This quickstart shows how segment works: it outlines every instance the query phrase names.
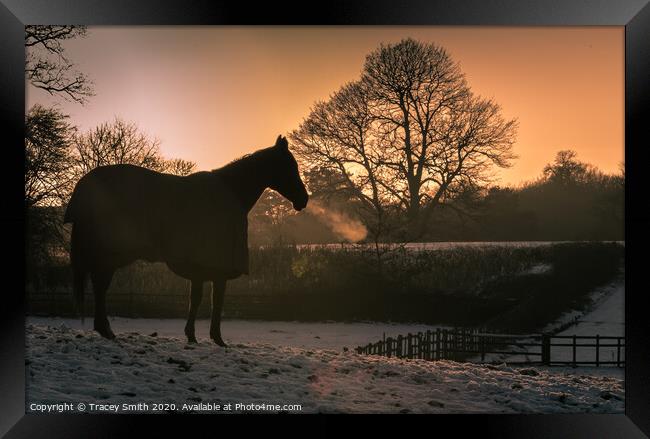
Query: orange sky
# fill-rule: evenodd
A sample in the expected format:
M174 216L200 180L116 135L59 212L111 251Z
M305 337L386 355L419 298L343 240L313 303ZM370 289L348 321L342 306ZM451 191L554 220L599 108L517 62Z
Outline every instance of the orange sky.
M90 27L88 38L69 41L65 47L70 58L94 81L96 94L86 106L51 98L42 91L27 87L27 104L56 102L82 130L117 117L136 122L142 130L161 140L164 155L196 161L199 171L216 168L245 153L273 144L277 136L295 129L317 99L325 99L345 82L359 78L365 56L382 42L396 42L406 37L443 45L460 65L475 93L497 100L506 118L519 118L519 135L513 151L520 157L512 168L497 172L502 184L514 184L537 177L559 149L576 149L579 158L609 172L616 172L624 158L624 27L211 27Z

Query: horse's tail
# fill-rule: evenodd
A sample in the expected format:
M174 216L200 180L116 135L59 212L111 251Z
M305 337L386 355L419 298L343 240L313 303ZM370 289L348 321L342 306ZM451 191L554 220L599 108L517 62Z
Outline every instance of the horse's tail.
M82 241L79 236L79 224L73 224L71 235L71 250L70 255L73 274L73 296L76 313L80 316L82 324L84 321L85 314L84 310L84 294L85 280L88 273L85 266L81 252L81 248Z

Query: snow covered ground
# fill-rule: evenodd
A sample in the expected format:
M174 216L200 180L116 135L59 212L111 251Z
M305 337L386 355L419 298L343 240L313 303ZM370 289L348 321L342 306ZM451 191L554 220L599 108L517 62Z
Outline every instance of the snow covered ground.
M597 334L601 336L625 336L624 315L624 280L620 279L596 292L592 297L593 303L588 311L577 316L572 324L555 335L593 336ZM601 361L618 361L618 348L610 345L616 344L618 340L606 339L599 343L611 346L599 348L599 357ZM559 360L571 360L573 353L571 347L553 347L552 356ZM585 358L594 359L596 347L578 347L575 354L578 359ZM577 339L577 344L595 344L594 340L583 340ZM625 349L620 349L620 359L625 361Z
M26 331L27 411L79 411L78 404L85 404L83 411L91 413L144 411L227 412L260 411L382 413L558 413L577 412L624 413L624 369L610 367L542 368L480 365L447 361L432 362L357 355L353 348L388 337L428 330L431 326L381 323L310 323L227 320L221 325L224 338L231 346L225 350L208 340L209 320L197 321L198 345L188 345L183 336L184 319L140 319L112 318L111 323L118 341L104 340L92 331L92 321L81 322L77 319L28 317ZM593 305L585 312L569 312L547 327L549 331L562 327L561 335L624 335L624 282L622 278L592 294ZM604 347L601 358L607 361L611 353ZM578 352L593 358L593 353L582 347ZM493 357L489 361L509 359Z
M223 320L221 327L224 340L228 343L263 343L281 346L341 350L345 347L352 348L382 339L383 335L387 337L416 332L434 328L432 326L413 324L396 324L375 322L369 323L358 323L318 322L314 323L274 321L238 320ZM115 334L122 332L135 332L146 335L155 332L160 336L183 338L185 319L135 319L115 317L108 317ZM58 326L62 324L72 329L92 331L93 320L88 318L83 326L79 319L59 318L27 317L27 324ZM196 320L196 338L209 340L209 320Z
M594 291L591 295L591 304L585 311L573 310L564 314L557 320L546 326L543 332L561 336L606 336L623 337L625 328L624 309L625 284L623 273L619 278L607 285ZM551 352L551 358L555 361L571 361L573 357L573 347L553 346ZM625 371L621 368L609 367L591 368L587 368L590 374L617 376L623 377ZM529 358L524 355L496 355L492 354L486 356L486 361L501 361L508 362L526 359L539 360L539 357ZM577 347L576 352L576 360L581 361L595 361L595 347ZM599 357L601 361L617 361L617 347L610 346L599 348ZM577 339L577 344L594 344L596 340L590 339ZM531 349L535 352L539 352L539 347L533 348L511 348L525 353L527 349ZM601 341L601 344L617 344L616 340L607 339ZM552 343L572 343L570 339L565 340L553 339ZM620 359L625 361L625 351L623 347ZM539 342L539 340L529 340L521 339L520 342ZM586 371L585 367L580 367L577 371Z
M402 244L379 244L383 247L402 247L412 250L445 250L459 248L507 247L516 248L530 248L550 246L559 244L576 243L586 243L591 241L484 241L466 242L452 241L450 242L414 242ZM342 248L350 249L371 248L375 245L373 244L331 243L333 244L302 244L295 246L300 249L305 248L327 248L336 250ZM603 243L617 243L624 246L626 241L599 241Z
M555 323L550 327L556 327L565 322L569 318L575 318L575 322L556 335L591 335L624 336L625 325L624 312L624 299L625 295L624 282L624 278L619 278L614 282L594 292L592 296L592 306L584 313L575 312L570 313Z
M340 349L380 338L383 332L388 336L418 330L414 326L396 325L225 321L222 331L231 348L220 348L207 339L207 321L198 326L198 345L188 345L182 336L182 322L117 319L112 322L117 338L114 342L103 339L89 329L76 329L59 319L29 318L26 329L26 411L79 411L79 404L86 404L81 410L91 413L165 410L207 412L260 411L270 407L272 411L384 413L562 413L577 412L622 413L624 409L624 383L622 377L596 375L585 369L521 368L440 361L408 360L361 355Z

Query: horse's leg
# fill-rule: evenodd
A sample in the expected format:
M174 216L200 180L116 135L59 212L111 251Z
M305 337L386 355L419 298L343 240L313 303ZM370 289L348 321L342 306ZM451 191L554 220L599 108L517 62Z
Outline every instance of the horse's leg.
M103 337L114 340L115 336L111 329L107 316L106 307L106 293L111 282L114 270L110 269L93 271L90 274L93 286L93 290L95 298L95 308L94 329Z
M225 347L227 346L223 340L222 340L220 328L224 297L226 285L226 280L223 278L218 278L212 280L212 311L210 331L210 336L217 345Z
M197 343L195 335L195 320L198 309L202 299L203 281L201 280L192 280L191 285L190 304L187 322L185 328L185 334L187 337L189 343Z

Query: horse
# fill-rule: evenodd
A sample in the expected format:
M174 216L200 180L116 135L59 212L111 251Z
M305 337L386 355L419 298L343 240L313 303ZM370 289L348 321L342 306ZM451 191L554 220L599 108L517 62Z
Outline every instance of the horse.
M217 169L180 176L158 172L134 165L122 164L97 167L83 176L76 184L64 216L64 223L72 223L71 238L71 262L73 277L73 296L78 310L83 310L85 279L90 278L95 299L94 330L107 339L115 338L107 317L106 294L115 271L138 260L166 263L171 271L191 282L188 318L184 331L189 343L196 343L195 317L202 298L203 283L212 281L212 308L210 337L217 345L226 347L221 335L221 317L227 281L248 273L247 215L265 189L270 188L291 201L296 211L306 208L309 196L301 179L297 163L289 148L287 138L278 135L275 145L254 152Z

